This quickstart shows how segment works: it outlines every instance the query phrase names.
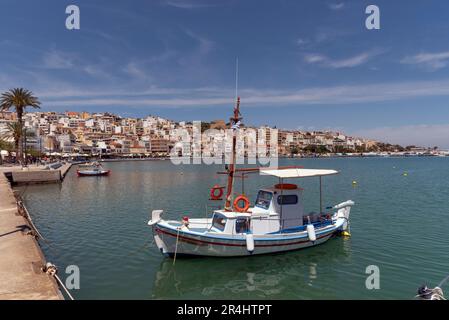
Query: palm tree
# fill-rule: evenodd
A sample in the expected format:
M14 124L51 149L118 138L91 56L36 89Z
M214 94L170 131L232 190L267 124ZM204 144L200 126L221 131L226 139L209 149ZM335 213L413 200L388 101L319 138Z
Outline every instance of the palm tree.
M20 142L22 134L22 128L18 122L12 122L8 123L0 138L4 141L9 142L12 140L14 144L15 148L14 149L16 152L16 159L18 159L18 151L20 147Z
M12 144L8 141L6 140L8 139L3 138L3 134L1 137L0 135L0 150L4 150L11 151L13 148Z
M17 140L14 139L18 154L17 158L22 160L22 141L23 119L23 115L25 111L26 107L40 108L40 103L37 97L34 96L32 92L23 88L14 88L2 94L0 98L0 111L4 111L9 110L14 107L17 115L18 123L17 125L19 130Z

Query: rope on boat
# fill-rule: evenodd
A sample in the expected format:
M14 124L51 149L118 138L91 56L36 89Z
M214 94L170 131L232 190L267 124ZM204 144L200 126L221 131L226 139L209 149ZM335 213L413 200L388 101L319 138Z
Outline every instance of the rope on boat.
M177 231L176 243L175 250L173 263L173 267L175 265L177 253L178 245L179 235L180 229L178 226Z
M45 244L48 248L50 250L57 255L61 255L61 249L57 247L56 247L40 233L38 229L34 223L32 218L23 200L23 198L21 194L16 194L15 192L19 214L21 214L27 221L31 230L28 234L30 234L36 238L37 239L43 241L39 244Z
M449 280L449 276L448 276L442 280L437 287L433 288L434 289L429 288L425 285L421 286L418 290L418 294L414 297L423 300L447 300L444 296L444 294L442 288L447 281Z
M44 272L49 275L54 277L57 281L59 285L63 288L68 296L71 300L75 300L66 287L63 282L59 277L57 274L58 270L56 266L53 264L49 262L48 262L43 269Z
M444 284L449 280L449 276L446 277L446 278L442 280L438 286L439 288L443 287Z
M21 199L21 197L19 194L19 198L17 201L19 211L23 212L23 215L30 225L34 232L33 235L40 239L47 244L50 249L54 249L48 240L44 238L35 225L26 207ZM47 263L42 270L46 273L54 277L58 283L64 290L68 296L71 300L75 300L57 274L58 269L55 265L51 263Z
M17 204L20 212L21 210L24 214L24 216L29 223L36 236L40 239L47 243L49 242L42 236L42 235L34 224L30 215L22 200L18 199Z
M418 290L418 295L415 296L415 298L423 300L448 300L444 297L442 289L440 287L436 287L432 289L426 288L428 287L423 287Z
M42 240L42 244L43 243L48 246L48 248L54 252L55 253L60 254L60 250L59 249L55 247L45 238L43 236L39 231L35 224L34 224L33 220L20 195L17 195L17 204L19 212L27 221L29 223L31 230L30 234L37 238L38 240Z
M351 233L351 224L349 219L345 217L344 218L347 222L347 224L348 232Z

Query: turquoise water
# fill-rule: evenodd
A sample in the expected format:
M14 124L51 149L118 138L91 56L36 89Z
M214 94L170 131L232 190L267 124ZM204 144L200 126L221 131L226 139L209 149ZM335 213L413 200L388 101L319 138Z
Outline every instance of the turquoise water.
M224 184L226 178L215 173L221 166L190 165L176 166L169 161L142 161L107 163L105 167L112 170L111 176L78 178L72 168L61 185L45 185L22 187L26 203L40 231L49 241L51 245L42 244L47 259L57 265L63 278L65 266L78 264L81 274L81 289L71 291L75 299L244 299L411 299L421 284L435 285L449 273L449 158L340 158L336 159L290 159L281 161L283 165L301 165L308 168L325 168L341 170L341 175L324 177L324 205L333 205L350 199L357 202L351 213L351 239L337 237L320 246L294 252L247 258L212 258L178 259L173 267L173 261L163 257L152 242L151 230L146 224L152 209L164 209L166 217L179 218L184 215L205 217L210 187L217 183ZM299 182L304 189L306 211L319 209L318 180L310 177ZM252 175L245 183L245 188L253 201L258 187L268 186L276 182L274 178ZM369 264L380 267L380 290L366 290L366 268ZM354 179L358 182L356 188L351 184Z

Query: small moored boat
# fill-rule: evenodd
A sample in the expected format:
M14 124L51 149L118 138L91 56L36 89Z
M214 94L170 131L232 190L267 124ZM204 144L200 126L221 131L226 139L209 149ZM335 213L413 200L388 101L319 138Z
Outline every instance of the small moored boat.
M163 254L174 257L187 255L224 257L247 256L290 251L315 246L325 242L335 235L342 233L349 236L349 219L351 208L355 203L349 200L323 210L322 191L322 177L338 174L336 170L306 169L300 167L260 168L236 169L236 130L241 119L238 99L231 122L231 126L234 130L231 162L225 173L228 177L226 189L217 185L211 189L210 200L221 201L223 194L225 202L223 209L213 211L211 218L191 218L185 217L180 220L166 220L162 219L163 210L153 210L148 224L152 229L156 245ZM252 173L276 177L279 182L272 187L260 189L253 207L244 193L235 197L233 190L233 183L237 172L243 176ZM296 179L318 177L320 182L320 208L318 212L308 212L304 210L302 197L303 189L293 183L285 183L284 179Z
M110 171L111 170L106 170L98 163L94 163L90 164L83 164L77 171L77 175L81 177L82 176L105 176L109 175Z

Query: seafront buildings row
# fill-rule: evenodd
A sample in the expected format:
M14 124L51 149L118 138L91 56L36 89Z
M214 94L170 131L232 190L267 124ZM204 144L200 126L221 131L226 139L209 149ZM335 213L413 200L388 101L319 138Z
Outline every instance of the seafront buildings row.
M109 113L67 112L62 113L52 112L29 112L24 115L24 126L26 134L26 147L31 148L50 155L69 156L85 156L100 155L104 157L117 157L144 156L163 157L169 155L173 148L179 148L180 144L183 151L183 156L188 156L194 153L195 146L194 139L187 140L182 137L186 134L192 136L201 131L201 152L206 152L213 156L216 151L222 148L228 126L225 120L217 120L207 123L200 123L181 121L177 122L151 115L144 118L136 118L124 117ZM266 141L268 153L271 145L276 145L276 153L281 156L295 156L310 154L343 153L347 154L356 153L369 153L382 151L401 152L405 151L402 147L388 145L372 140L348 136L340 132L320 131L285 130L271 128L267 126L255 127L241 127L244 132L255 133L257 139ZM0 136L4 136L8 129L8 123L16 121L15 112L0 112Z

